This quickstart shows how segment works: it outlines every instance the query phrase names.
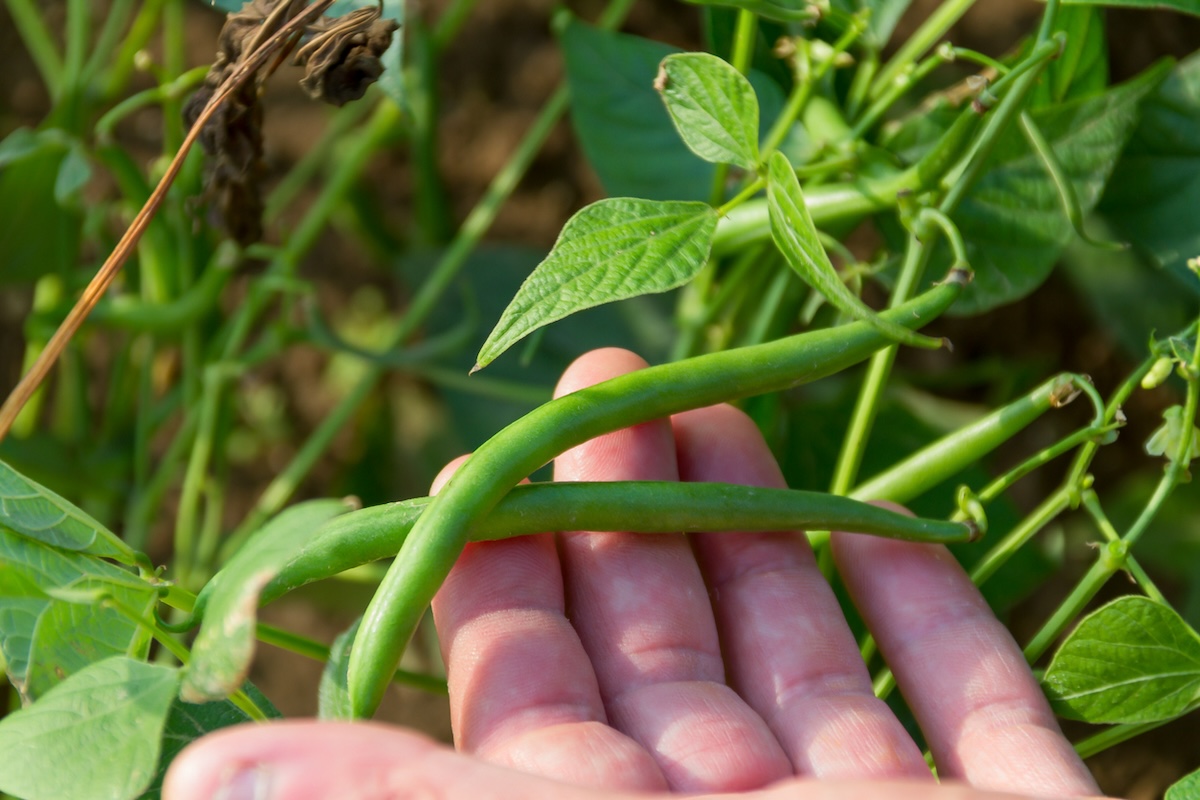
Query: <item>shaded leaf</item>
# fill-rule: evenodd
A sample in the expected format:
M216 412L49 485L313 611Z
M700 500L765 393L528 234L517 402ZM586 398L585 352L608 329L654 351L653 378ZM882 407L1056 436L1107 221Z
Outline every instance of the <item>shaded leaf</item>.
M97 663L66 679L33 705L13 713L0 722L0 749L5 753L0 773L0 790L30 800L126 800L138 796L151 781L158 760L163 727L179 681L178 670L116 656Z
M796 175L786 157L777 151L770 157L768 168L768 200L772 237L781 253L803 280L817 290L835 307L855 318L867 321L898 342L920 346L940 347L941 340L922 335L879 316L847 288L835 270L819 239Z
M47 274L67 274L78 265L82 218L77 209L61 205L56 198L56 187L68 149L66 136L60 131L42 131L35 134L19 130L10 135L0 148L0 206L5 211L0 216L0 253L4 254L0 277L0 285L32 282Z
M171 705L163 731L161 751L155 777L144 793L140 796L140 800L158 800L161 795L162 783L167 770L174 759L188 744L207 734L220 729L252 721L250 717L232 702L228 700L197 704L187 703L176 698ZM259 690L248 682L241 688L269 718L281 718L281 714Z
M724 60L707 53L679 53L667 57L661 62L659 74L654 83L682 139L695 154L710 162L732 164L751 171L757 167L758 158L759 107L753 88L744 76Z
M1042 682L1056 712L1065 717L1093 723L1137 723L1176 718L1194 705L1200 692L1200 638L1172 608L1143 597L1130 595L1111 602L1085 618L1057 651Z
M988 168L952 217L967 243L969 259L976 276L952 310L954 314L976 314L1025 296L1043 282L1075 232L1062 210L1059 195L1039 158L1030 149L1016 125L999 141ZM1138 121L1139 104L1166 75L1167 64L1162 63L1137 77L1102 94L1029 112L1057 155L1062 169L1072 183L1085 215L1095 207L1117 159Z
M1194 54L1176 67L1160 88L1143 103L1140 121L1114 172L1101 204L1101 210L1120 234L1166 269L1194 295L1198 289L1196 278L1186 267L1186 259L1200 255L1200 225L1196 224L1196 209L1200 207L1200 54Z
M661 202L629 198L614 198L593 203L577 213L566 223L549 255L527 278L478 353L476 369L487 365L521 338L539 328L581 310L601 304L676 288L691 280L707 261L717 220L716 210L702 202Z
M203 622L192 647L192 657L181 688L181 697L189 703L224 699L244 683L253 656L259 595L262 589L275 575L320 529L325 522L349 510L348 504L341 500L313 500L289 508L267 523L203 589L196 605L198 612L203 614Z
M325 720L354 720L354 715L348 689L348 667L352 646L361 621L361 616L335 639L330 650L330 656L322 673L318 690L318 718Z

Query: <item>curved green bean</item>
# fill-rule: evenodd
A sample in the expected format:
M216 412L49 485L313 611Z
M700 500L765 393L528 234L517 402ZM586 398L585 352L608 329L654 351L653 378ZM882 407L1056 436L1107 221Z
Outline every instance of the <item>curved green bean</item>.
M716 483L631 481L627 482L546 483L517 486L469 532L470 541L490 541L549 531L579 530L654 533L801 530L807 529L842 530L919 542L953 543L973 540L978 532L972 524L910 517L852 499L820 493ZM354 511L331 520L263 589L260 602L267 603L301 586L364 564L395 555L433 498L423 497ZM197 616L203 613L205 595L202 591L196 607Z
M765 344L704 355L627 374L553 400L508 426L480 447L446 485L414 527L365 612L350 660L347 678L355 716L370 716L377 706L406 645L427 606L463 549L471 529L523 478L567 449L607 432L724 401L786 389L839 371L890 345L892 341L866 322L809 332ZM935 318L951 305L969 279L969 273L957 269L942 283L910 302L884 313L884 317L916 329Z

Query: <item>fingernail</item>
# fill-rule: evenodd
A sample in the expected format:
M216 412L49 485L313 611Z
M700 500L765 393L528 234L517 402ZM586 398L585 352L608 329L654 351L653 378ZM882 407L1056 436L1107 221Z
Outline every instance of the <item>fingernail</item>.
M268 800L272 795L272 774L269 766L260 764L241 768L223 780L212 800Z

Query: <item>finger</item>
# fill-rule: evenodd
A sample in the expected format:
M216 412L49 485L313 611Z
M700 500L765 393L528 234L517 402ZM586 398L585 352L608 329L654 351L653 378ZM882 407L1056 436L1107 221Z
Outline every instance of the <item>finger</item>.
M706 588L687 540L682 536L641 536L617 533L574 532L560 537L570 616L592 661L610 722L642 744L656 758L671 788L680 791L734 790L760 786L791 773L789 763L764 722L725 684L720 649ZM675 448L669 421L661 420L601 436L566 453L555 461L555 480L675 480ZM628 351L602 349L580 358L566 371L556 390L560 395L645 366L645 362Z
M448 676L452 727L458 748L492 762L579 785L608 788L657 788L666 785L656 764L636 742L608 726L594 674L577 634L565 617L562 580L554 540L549 534L469 544L432 602ZM433 483L436 492L460 462L454 462Z
M992 612L960 566L945 548L849 534L835 534L832 543L836 562L852 598L874 636L928 742L941 776L961 779L976 787L1062 796L1098 793L1094 781L1063 735L1017 644Z
M692 541L709 584L731 684L770 725L799 774L828 778L873 778L908 777L932 780L919 750L886 705L875 697L867 670L834 594L818 568L803 532L696 534ZM680 473L683 480L729 482L776 488L787 488L777 464L753 422L741 412L724 404L673 417Z
M185 749L167 772L162 797L166 800L396 800L416 797L437 800L483 797L502 800L668 800L669 795L602 791L574 786L494 766L454 752L410 731L369 723L277 722L236 726L202 738ZM938 787L909 783L804 783L788 781L765 791L736 796L742 800L786 800L798 797L815 800L1016 800L1011 796L969 792L963 787ZM735 800L729 794L720 800Z

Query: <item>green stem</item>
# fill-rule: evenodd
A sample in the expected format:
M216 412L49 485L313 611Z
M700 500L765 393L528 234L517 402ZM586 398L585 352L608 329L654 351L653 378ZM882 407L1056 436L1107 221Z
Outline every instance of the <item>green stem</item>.
M416 333L453 282L515 188L567 107L569 92L564 85L558 89L543 108L515 153L493 179L483 196L464 222L455 238L412 300L388 348L393 350ZM382 369L375 367L367 371L326 417L283 471L268 487L234 534L239 541L281 508L332 440L370 394L384 373ZM601 27L614 28L628 11L634 0L614 0L599 21Z
M861 360L889 341L870 324L857 323L830 330L821 330L754 347L720 352L641 370L556 399L514 422L475 451L417 522L366 611L351 656L348 675L353 708L358 717L372 714L408 640L427 606L465 545L471 527L523 478L568 448L610 431L717 402L769 392L821 377ZM885 314L907 326L918 327L942 312L958 294L965 276L959 274L905 307Z
M50 31L36 5L30 0L5 0L15 27L23 43L39 72L50 96L55 99L61 95L64 77L64 63Z
M744 75L749 71L758 32L758 24L756 14L742 8L738 13L733 40L733 49L730 62L734 68ZM710 205L719 206L725 197L727 180L729 175L729 165L725 163L718 163L714 171L709 197Z
M1082 740L1073 746L1080 757L1086 759L1098 754L1118 744L1163 726L1175 720L1171 719L1157 720L1151 722L1116 725Z
M942 38L949 30L974 4L975 0L947 0L939 6L905 42L890 60L878 72L868 95L871 100L875 100L885 93L897 79Z
M451 4L441 14L432 32L431 39L436 51L443 51L453 40L479 0L452 0Z
M134 0L112 0L104 19L103 24L82 73L89 76L99 75L120 42L122 33L128 24L134 7Z
M1110 577L1125 566L1125 548L1121 542L1110 542L1104 546L1097 560L1065 600L1024 649L1025 658L1031 664L1035 663L1064 631L1072 624L1090 601Z

